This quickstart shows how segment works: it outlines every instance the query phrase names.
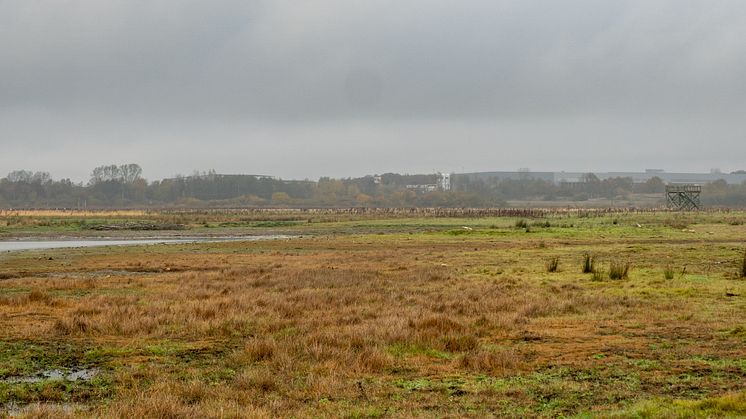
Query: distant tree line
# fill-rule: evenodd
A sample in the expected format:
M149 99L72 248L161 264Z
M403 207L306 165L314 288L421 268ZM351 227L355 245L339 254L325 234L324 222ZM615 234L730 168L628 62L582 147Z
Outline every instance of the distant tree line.
M732 207L741 207L746 206L746 183L739 185L730 185L722 179L703 186L702 197L702 201L704 205Z
M54 180L48 172L13 171L0 180L0 208L28 208L33 207L62 208L145 207L180 206L191 207L255 207L268 206L335 207L363 206L376 207L417 207L432 206L455 207L466 206L480 207L504 205L502 201L474 192L434 192L423 194L407 189L406 185L436 182L436 175L412 175L386 174L376 178L370 176L359 178L335 179L324 177L316 181L284 180L266 176L217 174L214 170L149 182L142 177L142 168L136 164L98 166L93 170L87 183L75 183L68 179Z
M594 173L587 173L582 176L578 182L567 182L556 184L550 181L527 177L523 179L473 179L467 176L455 176L454 185L457 189L491 195L504 200L536 199L548 201L562 200L579 201L584 201L595 198L624 198L632 194L645 194L663 193L665 189L665 184L660 178L654 177L643 183L635 183L631 177L621 177L609 178L601 180Z
M378 176L337 179L323 177L315 181L286 180L265 176L243 175L223 175L210 171L149 182L142 177L142 168L136 164L98 166L92 170L88 183L76 183L68 179L54 180L49 173L20 170L11 172L0 180L0 208L40 208L168 207L172 206L195 207L487 207L505 206L511 200L582 201L597 198L625 198L632 194L663 194L666 185L657 176L642 184L634 183L631 178L611 178L602 180L590 173L583 176L579 182L558 184L538 179L504 179L476 180L466 176L452 175L452 191L418 190L407 185L437 185L437 175L409 175L389 173ZM746 185L730 185L722 180L703 186L703 202L707 205L746 206Z

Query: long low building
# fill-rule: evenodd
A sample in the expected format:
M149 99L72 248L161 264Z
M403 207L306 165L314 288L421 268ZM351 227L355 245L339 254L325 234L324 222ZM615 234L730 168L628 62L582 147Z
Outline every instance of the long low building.
M650 170L643 172L543 172L519 171L505 171L462 173L455 176L465 176L473 180L521 180L530 179L541 180L557 184L566 183L577 183L582 181L585 174L592 173L601 180L612 178L631 178L634 183L644 183L657 176L665 183L670 184L683 183L702 184L709 183L719 180L723 180L729 184L740 184L746 182L746 173L678 173L655 170Z

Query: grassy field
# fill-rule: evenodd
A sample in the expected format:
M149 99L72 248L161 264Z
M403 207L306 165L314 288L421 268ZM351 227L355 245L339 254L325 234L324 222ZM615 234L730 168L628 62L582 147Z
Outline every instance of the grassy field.
M184 229L158 234L195 236L289 234L296 238L264 241L238 241L0 253L0 415L140 417L527 417L746 417L746 212L648 213L550 211L540 217L465 217L458 214L352 214L340 212L71 213L0 213L0 238L102 235L91 225L178 224ZM90 373L85 379L64 379L76 370ZM104 234L131 236L141 233L124 230ZM610 279L612 267L620 270L618 279Z

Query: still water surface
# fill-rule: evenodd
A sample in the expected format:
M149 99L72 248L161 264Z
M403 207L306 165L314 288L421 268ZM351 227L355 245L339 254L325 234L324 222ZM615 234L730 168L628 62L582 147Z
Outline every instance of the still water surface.
M109 246L141 245L156 244L179 243L208 242L214 242L234 240L248 241L289 238L288 236L249 236L247 237L220 237L198 238L167 239L163 238L145 239L122 239L116 240L90 239L30 241L24 240L4 241L0 241L0 252L27 250L39 250L65 248Z

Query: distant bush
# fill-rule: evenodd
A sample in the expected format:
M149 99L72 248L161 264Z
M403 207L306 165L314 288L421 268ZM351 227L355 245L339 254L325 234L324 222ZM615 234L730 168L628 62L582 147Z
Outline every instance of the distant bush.
M740 275L742 278L746 277L746 251L745 249L744 253L741 266Z
M525 220L524 219L520 219L515 222L515 227L518 228L527 228L529 227L529 223Z
M670 280L674 278L674 271L672 266L669 265L665 267L664 272L664 277L666 280Z

